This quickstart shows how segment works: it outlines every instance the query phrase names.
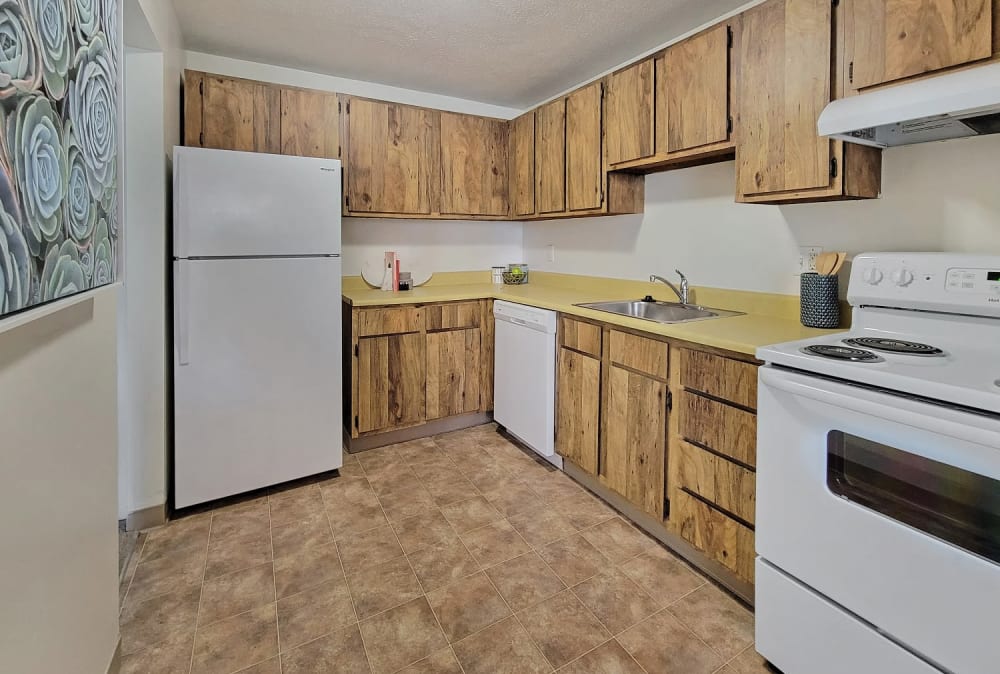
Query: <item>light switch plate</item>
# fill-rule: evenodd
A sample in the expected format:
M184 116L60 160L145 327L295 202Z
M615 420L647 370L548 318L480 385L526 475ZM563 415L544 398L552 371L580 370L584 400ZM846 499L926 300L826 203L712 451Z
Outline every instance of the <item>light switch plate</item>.
M823 252L823 248L818 246L802 246L798 248L800 252L798 266L796 275L816 271L816 259L819 254Z
M552 243L547 246L547 261L551 263L551 262L555 262L555 247Z

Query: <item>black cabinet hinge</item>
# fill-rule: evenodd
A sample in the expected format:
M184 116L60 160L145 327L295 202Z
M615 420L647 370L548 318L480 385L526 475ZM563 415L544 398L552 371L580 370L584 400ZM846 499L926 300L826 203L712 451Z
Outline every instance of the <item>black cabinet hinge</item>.
M338 113L339 115L342 111L342 104L339 100L338 102Z
M354 417L354 426L355 428L359 428L359 417L360 416L356 415Z
M733 118L734 117L730 116L727 119L727 134L732 134L733 132L733 127L734 125Z
M199 136L199 145L203 147L204 145L204 133L200 131Z
M664 515L664 520L669 519L670 509L670 501L667 497L664 500L664 507L663 511Z
M204 96L204 80L199 81L199 93Z
M349 100L346 104L346 114L350 115L350 103Z
M354 356L357 357L359 356L359 347L356 343L354 346Z
M672 412L673 406L673 392L668 390L666 397L666 409L668 413Z
M350 205L349 196L346 196L345 194L345 207L346 205L349 209Z
M836 157L832 157L830 161L830 178L836 178L838 174L838 161Z
M834 7L838 7L840 3L840 1L838 0L832 0L832 6Z
M852 60L849 64L848 71L848 78L850 83L853 83L854 77L854 63Z
M727 47L731 49L734 45L734 34L733 30L731 26L727 26Z

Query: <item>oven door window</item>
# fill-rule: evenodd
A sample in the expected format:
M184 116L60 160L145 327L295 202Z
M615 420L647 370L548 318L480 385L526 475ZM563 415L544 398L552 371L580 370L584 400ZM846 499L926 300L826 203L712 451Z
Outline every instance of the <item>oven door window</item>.
M839 431L829 431L828 439L827 485L833 493L897 521L1000 564L1000 481Z

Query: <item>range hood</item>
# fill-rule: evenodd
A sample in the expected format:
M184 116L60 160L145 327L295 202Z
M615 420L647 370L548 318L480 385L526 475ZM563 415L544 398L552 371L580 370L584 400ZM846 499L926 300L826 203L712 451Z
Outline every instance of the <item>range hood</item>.
M832 101L822 112L818 121L819 135L881 148L980 135L1000 133L1000 63L993 63Z

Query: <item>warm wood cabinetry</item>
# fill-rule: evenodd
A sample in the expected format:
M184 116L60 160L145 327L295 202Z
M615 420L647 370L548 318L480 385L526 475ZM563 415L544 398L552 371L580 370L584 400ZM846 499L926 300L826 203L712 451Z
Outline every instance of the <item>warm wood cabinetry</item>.
M600 209L604 201L603 181L605 176L602 149L604 84L599 82L578 90L569 95L566 100L566 195L568 211L584 211Z
M227 149L254 152L279 152L281 147L280 126L280 89L276 86L254 81L216 76L203 73L189 72L185 80L185 144L217 149Z
M663 57L663 79L661 93L666 102L666 153L676 153L729 141L732 125L730 113L730 49L733 38L733 28L727 24L721 24L668 48Z
M451 215L473 215L506 216L508 212L508 123L504 120L441 112L441 166L442 194L441 213Z
M338 158L340 154L338 100L336 94L318 91L283 88L280 94L281 120L281 154L298 156L322 158Z
M539 214L561 213L566 209L566 99L558 99L535 110L536 123L535 128L535 171L537 210Z
M517 217L534 215L536 210L535 172L536 112L529 112L512 121L510 131L510 197L512 216Z
M655 119L654 98L655 80L653 59L646 59L609 76L606 92L605 115L607 162L613 167L618 164L640 160L652 156L655 151Z

